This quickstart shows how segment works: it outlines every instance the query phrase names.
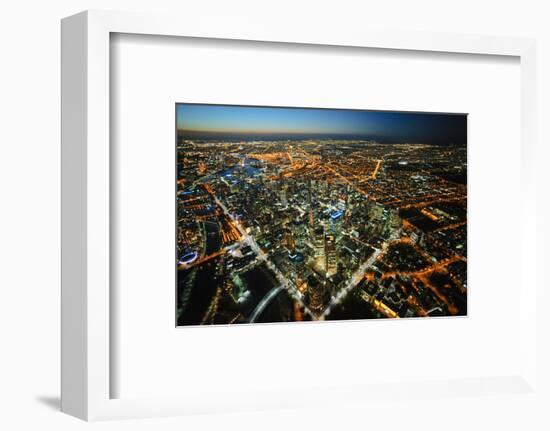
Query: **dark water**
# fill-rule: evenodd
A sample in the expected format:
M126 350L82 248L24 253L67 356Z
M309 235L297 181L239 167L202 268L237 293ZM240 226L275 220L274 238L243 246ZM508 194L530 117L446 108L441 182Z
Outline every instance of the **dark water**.
M248 288L252 292L248 313L249 316L258 304L277 284L275 277L265 265L261 265L247 272L243 277ZM285 290L281 290L276 296L275 295L255 321L259 323L278 322L286 322L292 320L293 306L293 301Z
M274 278L270 276L264 264L257 266L246 272L241 275L246 287L250 292L250 298L247 302L246 307L243 311L243 314L247 316L251 314L254 309L262 299L272 288L276 286Z
M190 270L178 272L178 308L180 311L178 318L178 325L195 325L200 324L211 302L220 281L216 275L216 269L218 258L217 258ZM221 243L219 228L217 224L213 223L205 223L206 237L206 255L210 254L219 250Z

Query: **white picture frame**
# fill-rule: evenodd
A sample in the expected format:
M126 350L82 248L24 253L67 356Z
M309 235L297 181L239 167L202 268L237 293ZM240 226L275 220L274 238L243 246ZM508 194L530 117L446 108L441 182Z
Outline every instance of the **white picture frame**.
M321 405L333 399L369 400L375 393L354 388L318 390L306 390L284 400L278 393L261 391L237 402L206 401L202 399L157 398L145 399L111 399L110 394L110 351L115 341L110 336L110 181L110 94L109 71L111 34L115 33L274 42L342 47L361 47L448 53L481 54L519 57L521 70L521 137L522 240L521 295L523 303L534 302L537 295L536 264L536 213L535 172L535 41L530 39L464 35L436 34L364 30L345 34L322 30L290 28L265 25L261 27L235 28L230 25L209 28L196 21L165 16L118 12L87 11L64 19L62 24L62 353L61 407L65 413L87 420L101 420L257 409ZM428 394L469 395L512 393L539 393L542 389L536 365L537 323L536 309L528 314L524 306L521 317L521 332L524 336L520 347L524 373L500 379L469 379L451 382L429 382L412 385L405 382L398 388L401 397L422 398ZM378 385L375 397L393 398L396 385Z

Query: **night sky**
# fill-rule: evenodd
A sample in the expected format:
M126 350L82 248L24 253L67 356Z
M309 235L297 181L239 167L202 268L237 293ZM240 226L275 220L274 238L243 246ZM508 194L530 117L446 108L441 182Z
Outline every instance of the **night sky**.
M331 138L341 137L371 139L391 143L421 143L439 145L456 145L465 146L467 138L466 114L443 114L331 109L256 107L220 105L176 104L177 128L180 135L196 139L223 138L256 139L261 138L272 139L294 138L301 139L326 137Z

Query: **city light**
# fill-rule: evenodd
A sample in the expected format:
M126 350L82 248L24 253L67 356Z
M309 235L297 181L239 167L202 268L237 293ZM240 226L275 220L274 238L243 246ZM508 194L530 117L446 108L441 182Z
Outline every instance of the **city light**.
M246 107L178 104L177 109L177 167L176 190L177 216L177 325L221 324L449 316L467 315L467 202L466 117L461 115L388 113L375 111L360 111ZM363 123L377 130L377 137L363 131ZM254 128L251 133L243 129L248 115ZM190 127L210 122L212 127L203 131ZM225 130L220 125L235 121L235 127ZM302 130L309 128L307 133L290 130L290 124ZM351 124L355 128L346 134L341 131ZM269 124L270 129L262 132L261 125ZM314 128L325 120L324 128Z

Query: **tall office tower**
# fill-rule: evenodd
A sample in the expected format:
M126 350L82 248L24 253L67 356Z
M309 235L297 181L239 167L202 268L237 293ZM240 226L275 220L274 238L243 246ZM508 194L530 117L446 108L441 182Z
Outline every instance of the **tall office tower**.
M309 299L309 307L314 313L319 314L321 313L324 307L325 286L317 280L314 276L309 276L307 282L307 291Z
M308 185L309 213L309 224L312 229L314 225L313 203L312 202L312 193L311 189L312 187L311 180L309 180Z
M295 252L296 244L294 236L291 228L287 227L286 229L285 227L284 237L284 241L287 248L291 254Z
M326 197L328 194L328 183L327 179L323 179L325 180L320 180L318 185L317 188L321 196Z
M326 277L329 277L337 273L337 266L338 262L337 253L334 235L325 235L325 257L326 261L325 265L326 273Z
M322 225L317 227L313 231L313 237L312 239L314 251L314 257L319 258L324 257L325 250L324 239L324 228Z
M287 192L286 185L283 185L280 192L280 197L281 203L283 207L287 207L288 205Z
M324 227L321 225L314 228L312 234L313 258L313 268L319 275L324 276L326 271L325 246L324 241Z

